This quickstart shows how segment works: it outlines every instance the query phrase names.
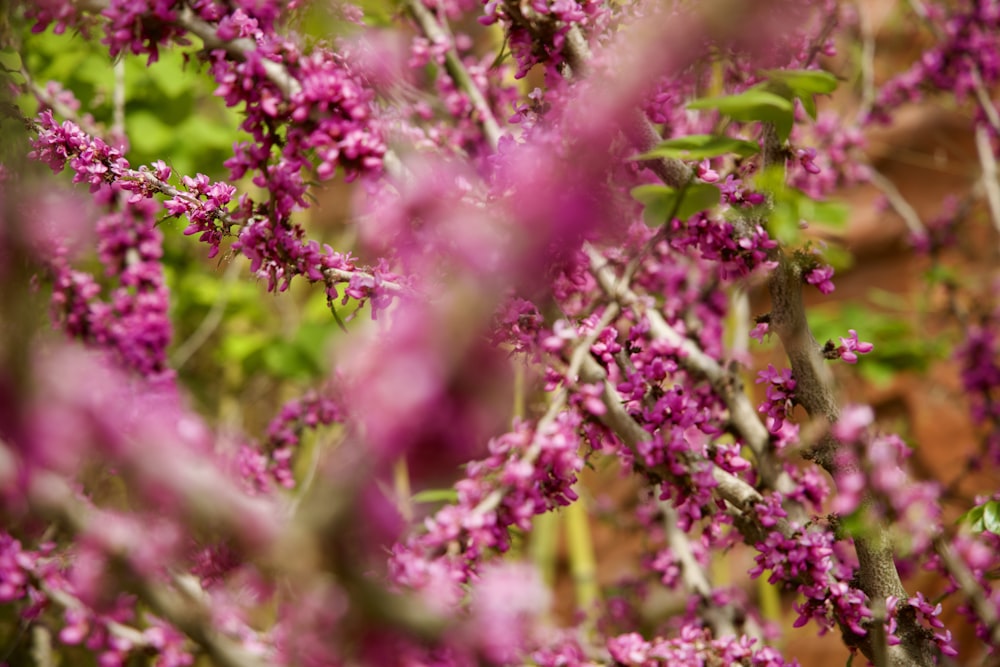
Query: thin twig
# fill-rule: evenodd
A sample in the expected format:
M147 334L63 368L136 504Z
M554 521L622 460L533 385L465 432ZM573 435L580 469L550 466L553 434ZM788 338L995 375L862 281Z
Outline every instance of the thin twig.
M592 332L578 341L570 355L570 363L564 375L567 383L575 383L581 370L590 358L590 349L603 331L620 314L620 308L613 303L607 306L604 313ZM548 410L538 422L534 430L534 436L531 443L525 450L523 460L530 463L534 462L541 453L541 436L546 434L553 423L565 406L569 396L568 386L564 386L553 395ZM508 488L501 486L491 492L470 513L474 516L483 516L497 508Z
M171 357L171 366L178 371L202 345L206 342L222 321L231 292L231 288L239 273L239 264L231 261L224 272L220 293L209 311L196 329L182 344L177 347Z
M702 600L702 612L716 637L736 635L735 611L731 605L716 605L712 599L713 587L704 568L696 560L687 534L679 527L677 512L669 502L660 500L658 504L663 517L662 524L668 547L679 565L681 577L686 587Z
M126 572L140 598L157 614L201 646L212 659L222 667L268 667L268 663L250 652L228 637L214 631L210 621L212 614L203 601L182 592L168 589L135 566L127 552L108 552L108 556ZM88 533L101 522L100 511L89 509L79 502L66 480L56 475L38 470L32 474L30 500L41 515L58 522L75 534Z
M980 106L986 116L988 121L995 131L1000 132L1000 115L990 99L990 95L984 84L978 63L973 60L966 59L966 65L968 66L973 83L973 89ZM943 41L946 37L941 29L931 19L926 7L921 0L909 0L911 6L937 38Z
M993 225L998 232L1000 232L1000 184L998 184L998 173L996 160L987 128L980 125L976 129L976 144L982 170L981 182L984 187Z
M970 603L976 614L988 629L992 646L1000 646L1000 622L995 603L988 599L983 590L964 561L953 552L940 534L933 539L933 548L941 559L942 563L958 584L959 589Z
M793 489L792 481L776 463L770 450L770 435L743 389L739 378L725 369L691 340L674 330L656 309L644 307L641 300L628 285L620 281L609 263L594 247L587 245L584 250L588 255L591 271L604 291L624 308L632 309L638 317L645 317L650 325L650 332L653 337L666 342L678 350L677 361L688 372L705 379L711 384L727 407L731 423L757 459L759 472L762 478L768 486L786 493Z
M113 116L111 130L111 136L117 139L126 138L126 94L125 63L124 59L118 59L114 64L113 68L114 74L114 82L112 100L112 110Z
M876 44L871 14L873 10L869 5L859 2L855 6L857 11L860 15L860 25L862 40L862 49L860 59L861 81L861 98L859 108L855 118L859 120L867 117L875 103L874 63Z
M458 87L465 92L478 115L478 120L491 147L496 151L501 133L501 129L490 107L481 90L475 83L459 57L453 41L438 22L438 20L424 4L422 0L406 0L407 7L428 39L434 44L447 46L445 53L445 69Z
M919 215L902 194L892 181L871 166L869 166L869 181L882 192L888 202L904 221L912 236L922 236L926 234L926 228L920 219Z

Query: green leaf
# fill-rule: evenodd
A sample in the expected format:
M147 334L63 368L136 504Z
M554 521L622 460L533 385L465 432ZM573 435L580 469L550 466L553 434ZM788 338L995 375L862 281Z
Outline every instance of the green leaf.
M768 76L769 80L765 87L769 90L790 100L797 98L801 101L806 112L815 120L817 114L815 99L815 94L827 94L835 90L838 84L837 78L828 72L817 70L768 70L763 73Z
M62 81L83 80L82 73L94 70L83 66L83 62L88 60L88 55L86 51L75 49L65 49L53 55L53 59L47 63L42 75L50 79ZM29 71L33 73L39 69L33 66ZM105 62L105 78L107 78L107 66Z
M0 49L0 66L7 70L18 70L21 66L21 58L17 51L7 48L5 49Z
M901 317L899 313L910 312L910 307L905 303L897 305L896 312L886 312L885 307L862 306L857 304L841 305L830 304L826 307L809 308L807 316L814 334L819 341L836 338L843 335L844 322L851 322L857 329L866 331L872 340L878 340L878 354L864 359L857 368L867 380L883 381L891 376L898 377L898 372L906 370L923 372L932 361L946 357L946 347L940 340L920 335L913 324Z
M688 160L700 160L733 153L741 157L747 157L760 151L757 143L730 137L715 135L691 135L667 140L660 143L653 149L634 158L638 160L653 159L664 157Z
M767 76L769 80L780 82L790 88L797 98L807 95L832 93L838 87L838 80L833 74L820 70L766 70L762 73Z
M241 136L234 130L235 124L225 124L213 119L207 118L203 115L191 115L176 130L177 136L184 137L185 141L200 147L204 147L231 150L233 145Z
M996 535L1000 535L1000 501L992 500L984 504L982 517L985 530Z
M692 183L681 191L682 200L675 217L683 220L703 211L710 209L718 205L721 200L721 192L717 186L707 183Z
M691 109L716 109L721 113L739 121L760 121L773 123L778 134L778 138L783 141L789 136L794 119L794 108L791 100L759 87L755 87L735 95L698 99L686 105Z
M766 120L771 114L780 113L791 113L793 109L791 103L785 98L757 87L755 87L738 94L732 95L698 99L688 103L688 108L697 110L714 109L737 120Z
M840 518L839 529L846 535L853 537L859 537L867 535L871 533L872 529L870 518L860 507L848 515Z
M676 195L674 189L666 186L658 185L642 185L631 190L632 197L644 205L643 217L646 224L652 227L665 223L672 212L676 207Z
M953 285L959 282L958 274L954 269L938 263L935 263L925 272L924 277L931 285Z
M829 242L820 249L819 253L824 263L831 265L839 273L853 266L854 258L849 250L835 242ZM898 296L893 295L893 298L898 302Z
M831 227L842 227L847 221L850 209L842 203L830 200L822 201L814 200L801 190L787 186L784 181L784 171L779 167L773 167L756 175L754 179L754 187L758 190L771 193L773 208L767 224L768 232L781 243L788 245L796 244L801 238L800 222L804 221Z
M982 532L984 528L984 505L980 505L972 508L961 516L958 520L959 523L967 523L973 532Z
M820 201L815 200L796 190L799 194L799 211L801 218L811 222L833 227L841 228L846 224L850 210L845 204L832 200Z
M458 492L454 489L449 488L447 489L430 489L418 492L411 497L411 501L415 503L432 503L443 502L450 503L457 502L458 498Z
M807 96L799 98L807 114L814 120L816 120L818 112L814 96L808 94Z
M650 226L663 225L668 219L677 218L683 220L717 205L721 199L721 192L715 185L704 183L693 183L679 189L661 185L645 185L634 188L631 193L634 198L645 205L644 220Z
M773 209L767 224L767 230L770 236L785 246L792 246L798 243L802 235L798 205L794 200L776 198Z

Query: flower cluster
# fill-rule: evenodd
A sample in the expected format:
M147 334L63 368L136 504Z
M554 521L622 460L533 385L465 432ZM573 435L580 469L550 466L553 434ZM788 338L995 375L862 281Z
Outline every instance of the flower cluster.
M212 183L206 175L198 173L194 178L185 175L181 177L181 182L185 189L162 203L169 214L176 217L186 216L190 224L184 230L185 235L200 234L199 240L211 246L208 257L213 259L219 252L221 243L230 223L226 219L228 215L228 206L236 193L235 187L219 182ZM158 163L155 173L157 178L164 182L170 177L170 168Z
M508 300L497 313L493 335L493 344L510 343L513 352L525 352L536 349L542 329L543 319L536 306L528 300L516 297Z
M371 302L374 316L402 290L401 279L382 262L373 272L359 271L350 253L342 254L315 240L305 240L305 230L297 225L272 223L266 216L249 215L255 204L245 195L241 196L238 210L228 209L236 194L234 186L211 180L203 174L181 177L182 190L169 185L171 169L160 160L150 168L143 166L134 171L120 152L100 139L86 134L72 121L57 123L49 109L38 116L38 133L30 156L49 165L55 171L61 171L67 164L75 171L73 182L87 182L95 193L107 183L131 193L129 205L140 206L150 218L156 213L141 201L159 192L170 196L162 205L172 217L187 216L189 224L183 232L188 235L200 234L200 240L210 246L209 257L217 255L224 237L240 227L239 237L232 247L251 259L251 272L266 278L269 290L285 290L296 275L325 284L329 300ZM343 283L348 283L342 296L337 286ZM80 285L76 290L90 292L94 289ZM83 280L78 276L69 280Z
M559 67L567 63L566 48L567 34L573 29L582 29L601 24L607 20L605 14L609 11L602 3L591 0L537 0L526 6L500 0L486 0L484 4L484 12L479 22L488 25L499 22L504 26L508 35L509 48L517 63L516 79L523 78L536 64L543 64L547 71L557 72Z
M833 267L827 265L816 267L805 273L804 278L807 283L816 286L819 291L824 294L830 294L835 290L835 286L832 280L834 273Z
M155 226L155 203L140 199L101 216L97 222L98 254L105 271L105 276L111 284L106 298L101 298L103 290L97 278L86 272L73 269L60 239L50 239L48 263L53 285L51 301L53 317L67 335L81 339L116 356L124 366L145 378L170 378L173 373L167 366L166 352L172 329L168 315L168 296L160 261L162 254L162 234ZM114 209L122 192L116 187L103 185L94 192L96 202L103 207Z
M648 641L636 632L609 638L607 642L607 649L617 664L633 667L645 667L656 664L680 664L689 665L712 664L737 664L755 667L780 667L798 665L796 661L786 662L776 650L767 646L755 647L757 640L747 636L713 638L706 629L693 626L685 626L675 640L658 638Z
M940 213L926 220L923 228L918 231L911 231L910 241L916 251L933 257L939 256L941 252L954 246L957 241L958 226L963 217L959 204L955 197L949 196L942 201Z
M940 518L940 509L937 502L940 492L939 485L931 482L914 482L902 467L912 451L899 436L891 434L859 439L857 449L845 448L840 453L841 470L837 474L838 493L834 502L834 509L845 515L862 507L873 516L881 514L890 519L904 537L906 543L900 546L918 554L926 550L933 536L933 527Z
M263 42L242 61L233 61L225 51L217 50L212 53L211 71L219 84L216 93L230 106L242 105L248 115L241 128L252 136L252 140L238 144L235 156L227 162L234 180L253 171L255 184L269 190L273 215L285 220L295 209L307 207L302 171L315 169L316 177L330 179L339 166L349 181L363 174L381 173L385 144L373 124L372 91L331 52L318 48L308 55L299 53L286 43L274 44ZM284 90L264 77L264 62L283 62L287 76L297 83L291 90ZM290 121L281 135L271 129L279 119ZM318 157L315 165L306 157L313 153Z
M694 247L698 249L705 260L718 263L721 278L728 281L746 277L757 270L766 271L774 268L775 264L771 257L773 249L777 247L777 242L770 238L762 226L756 225L742 233L730 222L715 220L704 214L699 214L685 223L673 222L671 229L671 244L676 248Z
M796 149L794 159L788 161L788 182L815 199L825 199L835 188L866 182L869 177L869 169L857 156L865 146L865 141L860 129L856 126L847 124L835 113L821 113L809 129L811 147ZM792 136L792 141L797 141L802 126L796 126Z
M61 616L62 625L57 635L59 643L68 646L81 645L95 654L103 667L123 667L134 655L151 653L157 656L157 664L167 667L184 667L194 662L187 637L152 614L145 614L146 628L134 627L136 621L135 598L129 595L120 595L95 606L90 606L80 599L81 588L87 589L87 579L93 579L102 563L89 561L85 548L74 554L59 553L54 542L43 542L33 550L25 549L19 541L6 532L0 532L0 580L6 583L0 588L0 602L18 604L20 616L26 622L37 622L44 615ZM64 565L67 556L74 556L73 565Z
M859 636L865 635L864 621L871 616L864 593L850 585L853 570L836 558L832 531L815 528L808 529L798 528L789 536L779 530L772 530L763 541L755 545L757 550L756 566L749 572L754 578L770 570L769 583L781 582L794 588L805 597L805 602L794 605L799 615L794 626L799 627L814 619L823 631L831 629L839 622ZM757 513L763 526L775 525L787 516L780 504L780 497L776 494L756 506Z
M51 273L56 326L108 354L94 355L70 344L30 350L16 374L0 364L0 493L27 521L0 534L0 602L15 602L26 620L44 619L64 645L85 646L104 665L124 665L142 651L169 667L193 664L204 654L226 664L441 664L738 664L773 667L788 664L751 629L759 620L741 589L715 589L708 575L711 554L745 541L760 575L799 594L797 627L815 619L822 633L838 625L871 658L868 559L892 568L892 556L851 532L857 548L815 513L872 507L872 518L910 536L915 557L925 556L941 525L933 486L909 483L901 465L909 451L899 437L871 434L872 411L847 408L832 429L834 497L816 465L790 460L800 431L789 415L798 403L814 418L837 413L833 391L799 369L823 356L852 363L874 348L854 331L818 352L807 330L789 343L782 296L750 334L761 341L774 324L794 368L761 371L763 425L739 376L745 348L728 349L734 284L775 269L788 251L768 234L769 196L750 180L764 163L787 157L788 183L818 197L865 173L851 158L862 138L822 115L811 131L777 137L748 97L719 103L719 113L690 113L692 97L747 92L773 67L816 68L818 56L833 54L834 2L771 0L719 17L714 3L616 5L602 0L487 0L478 21L503 28L502 54L489 53L469 14L481 13L474 0L414 0L406 5L419 35L352 24L353 37L321 42L294 33L312 17L275 0L99 0L83 3L44 0L25 10L35 25L102 33L109 54L144 54L152 64L163 50L197 38L217 96L242 113L243 140L226 162L233 185L200 173L175 175L163 160L133 170L123 147L43 111L31 125L34 158L91 189L100 276L77 269L78 234L36 235L31 259ZM165 355L170 333L162 240L155 218L162 209L218 255L228 237L271 292L287 291L295 277L323 287L334 316L351 299L384 316L340 340L335 399L324 388L283 405L261 438L216 431L192 411ZM504 561L543 514L576 503L584 464L605 456L639 481L642 499L628 508L645 539L642 570L601 610L595 632L546 628L550 595L535 569ZM979 3L950 15L945 42L924 65L941 71L934 85L971 93L968 77L995 84L994 50L971 18L992 26L998 19ZM339 171L354 201L351 233L371 268L309 236L301 221L313 180L331 180ZM972 328L959 356L979 421L998 422L996 322ZM629 193L656 178L676 189L689 177L719 205L650 229ZM661 584L689 595L682 611L656 625L661 637L645 639L634 632L641 595ZM919 596L886 602L890 650L918 625L940 629L939 610ZM959 557L992 605L995 535L955 541ZM694 134L712 146L740 146L737 152L708 151L690 159L630 160L661 140ZM308 487L296 488L303 432L334 422L342 446L315 448ZM830 294L834 269L793 255L805 283ZM66 527L55 546L38 540L35 512ZM526 97L509 79L545 74ZM20 249L18 237L0 230L0 253ZM759 159L736 138L767 144ZM950 653L950 635L922 639ZM360 10L345 5L335 13L358 23ZM985 638L989 615L969 608ZM60 114L75 106L54 88ZM508 385L512 361L529 367ZM264 606L278 616L267 628L258 612ZM430 513L424 501L454 495ZM960 588L946 562L930 559ZM0 351L8 349L8 327L0 327Z
M304 430L312 429L342 421L341 410L331 398L318 393L311 392L305 396L288 402L282 407L280 412L270 423L267 430L269 452L271 460L270 471L278 485L287 488L294 488L295 482L291 468L291 462Z
M530 530L530 518L554 508L567 505L578 498L572 488L584 463L578 452L580 417L564 411L553 423L535 428L523 421L512 431L489 442L490 457L467 465L466 477L456 484L458 503L446 507L425 521L426 532L397 547L392 558L393 579L398 583L419 590L437 582L436 566L427 563L455 545L461 557L451 561L447 581L463 581L475 567L476 562L492 551L504 552L510 547L510 527Z
M857 333L854 329L850 329L848 338L840 338L840 344L835 351L839 358L848 363L853 364L857 362L859 354L866 354L872 352L874 348L873 343L859 341Z
M969 328L964 344L955 353L962 363L962 380L964 388L973 396L973 418L978 423L990 423L1000 419L1000 358L1000 345L995 328L988 323L984 326L973 326Z
M796 382L792 375L791 369L785 368L780 371L770 364L766 369L759 372L756 380L757 384L765 383L766 400L758 406L758 410L767 416L768 429L775 435L781 432L785 421L794 403L794 393Z
M900 639L895 635L898 627L897 618L901 603L910 607L914 610L918 618L935 630L934 639L936 645L943 655L954 657L959 655L953 644L951 632L945 628L939 617L942 611L941 603L934 605L919 591L917 595L906 600L900 600L891 595L886 601L886 610L888 617L886 624L889 645L899 645Z
M909 70L895 77L881 86L876 106L871 113L872 120L885 122L889 120L889 111L905 103L919 100L926 89L952 93L959 102L971 97L978 100L980 91L990 91L1000 79L1000 46L995 37L1000 25L1000 16L994 3L974 0L964 0L954 5L927 3L923 9L926 18L934 28L940 31L940 39L930 48L923 50L919 61L913 64ZM988 127L989 112L977 105L977 120Z
M202 232L201 240L211 246L210 256L217 254L225 229L219 226L220 219L230 226L234 224L226 207L235 193L234 187L221 183L212 183L206 175L198 174L195 178L181 177L186 191L178 191L166 182L171 176L171 169L161 159L151 168L143 166L134 171L119 149L110 146L99 137L90 136L72 121L57 122L51 110L47 109L39 113L36 123L37 134L32 143L33 149L29 157L45 163L55 172L61 172L67 165L74 171L73 182L88 183L92 192L96 192L103 186L112 184L124 191L130 192L129 203L134 204L157 193L167 194L172 197L163 203L170 216L186 215L191 223L184 233L191 234Z
M276 236L280 245L288 229L292 238L301 238L302 230L289 223L288 217L296 208L307 208L303 171L314 171L319 178L330 178L339 166L349 180L363 174L381 174L385 145L375 125L372 90L335 53L318 47L308 54L274 32L279 7L273 3L251 3L228 14L213 2L199 3L200 19L218 26L216 36L231 48L214 48L210 54L210 70L219 85L215 92L230 106L243 105L247 117L242 126L254 139L240 144L228 162L234 181L252 170L256 185L267 189L271 201L259 211L269 228L267 236ZM176 2L112 3L103 13L109 18L106 41L113 55L125 49L156 59L158 46L189 31ZM129 166L117 150L106 147L99 139L89 140L76 127L65 127L62 133L51 127L54 123L43 115L41 123L55 135L36 140L37 157L59 171L70 154L76 154L71 165L77 173L76 180L87 180L94 185L121 175ZM220 186L209 192L198 188L196 197L207 197L198 209L206 208L207 220L194 217L191 232L200 231L217 251L218 239L207 225L217 216L213 212L227 203L234 193ZM29 15L36 19L35 29L44 29L53 18L80 19L71 12L55 12L53 8L41 7ZM190 202L173 199L172 215L187 214ZM242 207L248 215L252 203L245 201ZM316 164L308 158L315 154Z
M967 602L958 605L958 612L968 620L978 638L992 647L990 634L995 626L989 621L990 612L1000 606L1000 588L995 583L996 556L1000 543L1000 536L987 530L976 534L963 531L954 536L949 547L965 567L975 583L978 593L985 602L985 610ZM948 591L955 591L963 588L956 579L953 570L936 554L930 558L927 566L929 570L939 573L949 582ZM923 616L931 627L940 630L935 624L936 605L932 607L927 601L922 602L926 607ZM935 632L935 640L939 643L950 643L950 633ZM978 497L975 504L982 504L988 498ZM993 500L998 499L994 493Z

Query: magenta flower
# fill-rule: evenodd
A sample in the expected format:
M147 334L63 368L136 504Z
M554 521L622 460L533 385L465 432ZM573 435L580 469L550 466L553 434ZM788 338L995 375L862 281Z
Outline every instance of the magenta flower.
M817 153L816 149L811 147L806 149L800 149L796 150L796 156L804 169L809 173L815 175L820 173L821 169L815 164L814 160L816 159Z
M707 183L713 183L718 181L720 177L717 171L711 168L709 161L706 159L699 163L696 168L696 173L699 179Z
M813 269L804 275L806 282L816 286L822 294L829 294L833 292L835 288L832 278L834 274L834 269L830 266L821 266Z
M841 345L837 351L841 359L848 363L853 364L857 362L859 354L866 354L872 351L874 347L873 343L859 341L857 333L854 329L850 329L848 338L840 337Z
M769 328L769 322L760 322L750 331L749 336L761 343L763 343L765 337L770 333Z
M832 431L835 437L842 442L851 442L857 440L863 432L874 420L874 413L870 406L864 405L847 405L841 412L840 420L833 426Z

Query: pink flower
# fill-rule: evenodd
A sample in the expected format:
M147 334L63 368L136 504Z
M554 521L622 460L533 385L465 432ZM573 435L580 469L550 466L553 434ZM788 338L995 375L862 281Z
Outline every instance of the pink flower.
M769 322L760 322L750 331L749 336L762 344L765 336L769 334Z
M816 148L808 148L806 149L800 149L796 150L796 155L803 168L809 173L814 175L819 174L821 170L814 162L816 155Z
M833 427L833 435L842 442L851 442L857 440L862 433L874 420L874 414L870 406L864 405L848 405L843 410L840 419Z
M696 168L696 172L699 179L707 183L713 183L719 180L720 176L716 171L712 169L707 159L699 163Z
M852 364L856 363L858 359L858 354L866 354L872 351L874 347L872 343L859 341L855 330L850 329L848 338L840 337L841 345L838 350L841 359Z
M835 287L831 279L834 274L834 269L830 266L821 266L813 269L805 275L805 281L810 284L815 285L820 292L824 294L829 294L833 292Z

